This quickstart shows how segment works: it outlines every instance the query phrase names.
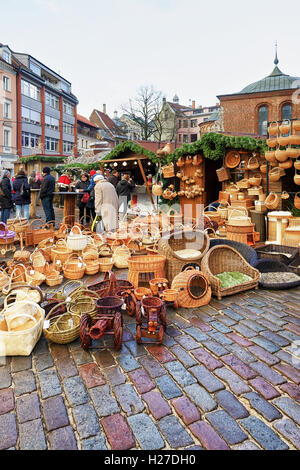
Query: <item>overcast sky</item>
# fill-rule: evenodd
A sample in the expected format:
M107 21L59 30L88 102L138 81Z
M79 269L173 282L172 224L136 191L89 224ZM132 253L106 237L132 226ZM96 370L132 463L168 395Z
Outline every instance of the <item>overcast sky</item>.
M103 102L107 104L107 113L112 116L115 109L120 112L122 107L141 85L152 85L170 100L177 92L181 104L188 105L190 100L195 100L197 105L214 105L217 101L216 95L237 92L247 85L268 75L273 70L274 44L278 41L279 68L285 73L300 77L299 47L300 43L300 0L249 0L213 0L5 0L1 0L0 42L7 44L15 51L28 53L72 82L72 90L79 100L78 112L89 117L93 108L102 109Z

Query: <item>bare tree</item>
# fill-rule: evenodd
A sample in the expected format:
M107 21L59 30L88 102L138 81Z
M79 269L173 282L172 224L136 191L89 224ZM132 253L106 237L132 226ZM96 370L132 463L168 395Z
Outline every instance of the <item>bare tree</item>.
M162 105L162 92L155 90L153 86L147 86L149 85L140 87L137 91L137 95L134 99L130 99L128 105L122 106L122 110L135 122L141 127L142 140L148 140L156 131L157 124L156 124ZM162 130L160 134L161 136Z

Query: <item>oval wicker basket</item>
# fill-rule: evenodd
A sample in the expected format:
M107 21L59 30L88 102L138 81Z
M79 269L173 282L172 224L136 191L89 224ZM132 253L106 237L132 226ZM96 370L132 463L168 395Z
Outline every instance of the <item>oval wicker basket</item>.
M274 163L278 160L276 160L275 152L274 150L272 151L266 151L265 154L265 159L270 162Z
M260 167L260 171L262 174L266 174L267 172L267 168L268 168L266 163L263 163Z
M67 247L66 241L63 239L59 239L56 243L51 249L51 258L52 262L60 260L61 264L64 264L72 253L71 249Z
M278 167L275 167L271 169L269 173L269 179L271 182L275 182L280 180L281 177L285 174L284 170Z
M134 294L137 300L142 300L144 296L151 296L152 294L151 290L147 288L143 287L139 287L134 290Z
M59 285L61 285L63 281L63 276L59 274L58 270L47 275L45 281L48 286L53 287Z
M280 200L279 196L276 193L272 192L266 198L264 203L266 207L270 210L274 210L279 206Z
M287 154L289 158L294 159L298 158L300 155L300 148L292 148L290 145L287 149Z
M44 335L47 340L59 344L67 344L71 343L76 340L79 336L80 322L80 314L72 313L67 310L66 313L60 314L62 305L67 309L68 303L59 303L52 308L46 317L46 320L49 320L50 324L48 328L43 328ZM54 313L59 312L57 316Z
M209 304L211 297L211 289L210 284L206 276L201 272L191 267L189 267L175 277L172 283L171 289L175 289L178 293L177 300L180 307L187 308L198 308L201 306Z
M286 149L282 150L281 149L277 149L275 152L275 156L277 161L283 162L287 160L288 158L288 153Z
M293 166L293 162L289 157L286 161L282 162L281 162L278 164L279 168L284 169L288 169L292 167Z
M114 264L112 258L100 258L99 261L99 268L100 272L108 272L112 270Z
M269 135L277 135L278 133L278 124L275 120L273 123L272 121L268 127L268 131Z
M115 250L113 254L112 259L113 262L115 267L119 269L124 269L128 268L128 260L131 255L131 250L125 245L119 245Z
M277 138L273 138L271 139L267 139L266 142L268 147L272 148L276 147L277 143L278 143Z
M259 168L259 162L257 158L253 156L248 160L247 169L250 170L255 170Z
M86 267L81 257L80 257L76 254L74 253L70 255L66 261L63 266L63 271L64 275L67 279L76 280L80 279L84 276Z
M33 270L41 273L44 274L44 272L46 265L47 262L43 255L41 251L37 248L37 250L36 248L32 254L31 253L30 259L32 266Z
M163 291L161 295L162 299L166 302L176 302L178 297L178 291L175 289L167 289Z
M77 251L86 249L87 243L87 235L83 235L81 230L79 226L75 225L71 230L68 236L67 235L67 240L66 242L69 249Z
M15 252L13 257L14 261L22 263L26 263L30 261L30 259L31 253L23 248L20 249Z

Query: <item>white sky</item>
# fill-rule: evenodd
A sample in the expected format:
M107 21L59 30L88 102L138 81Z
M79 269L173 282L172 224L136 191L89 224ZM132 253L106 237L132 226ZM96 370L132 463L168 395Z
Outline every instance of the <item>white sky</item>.
M189 105L189 100L196 100L196 105L212 105L217 102L216 95L241 91L243 87L268 75L273 70L274 44L278 40L279 68L285 73L300 77L299 47L300 43L300 0L247 0L185 0L0 0L0 42L7 44L15 51L29 53L73 83L72 90L80 101L78 112L88 117L94 107L102 110L102 104L106 102L108 115L112 116L115 109L121 112L121 108L141 85L152 85L171 101L176 92L182 104Z

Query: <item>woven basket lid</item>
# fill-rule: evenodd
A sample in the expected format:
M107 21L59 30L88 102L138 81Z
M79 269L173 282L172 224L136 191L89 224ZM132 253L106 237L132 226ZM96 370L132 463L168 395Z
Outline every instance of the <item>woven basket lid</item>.
M238 166L240 162L240 157L241 159L239 152L235 151L231 151L229 152L228 152L225 158L225 163L226 167L230 168L234 168Z

